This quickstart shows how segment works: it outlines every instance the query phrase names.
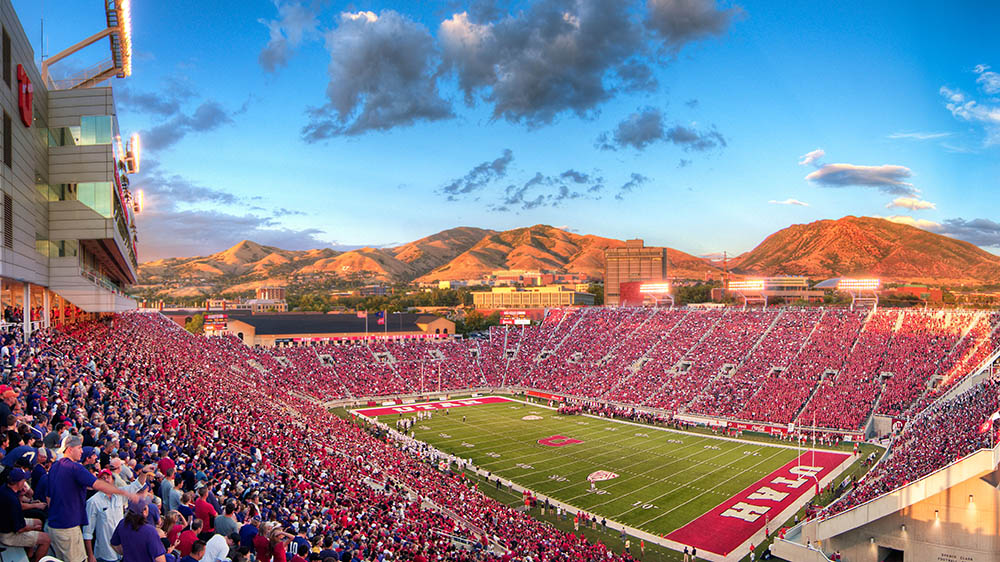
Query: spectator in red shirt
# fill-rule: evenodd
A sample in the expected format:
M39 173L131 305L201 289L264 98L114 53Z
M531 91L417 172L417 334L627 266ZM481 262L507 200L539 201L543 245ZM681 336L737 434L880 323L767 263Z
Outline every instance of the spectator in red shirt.
M198 490L198 498L195 502L194 507L195 517L203 522L205 531L214 532L214 519L218 514L216 510L208 501L208 495L209 489L206 485Z
M192 523L191 528L180 533L178 549L182 557L188 556L191 552L193 545L198 539L198 534L201 532L203 525L201 520L196 519Z

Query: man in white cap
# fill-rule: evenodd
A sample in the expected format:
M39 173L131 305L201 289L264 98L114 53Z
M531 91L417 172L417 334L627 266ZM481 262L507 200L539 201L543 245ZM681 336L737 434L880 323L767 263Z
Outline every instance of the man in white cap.
M83 452L82 437L78 435L70 435L63 441L63 457L53 464L49 471L47 482L47 487L49 502L49 518L47 523L55 556L65 562L86 562L87 556L83 539L82 528L88 521L85 503L87 489L93 489L107 494L127 496L130 500L136 498L134 493L118 489L110 482L98 479L79 462Z

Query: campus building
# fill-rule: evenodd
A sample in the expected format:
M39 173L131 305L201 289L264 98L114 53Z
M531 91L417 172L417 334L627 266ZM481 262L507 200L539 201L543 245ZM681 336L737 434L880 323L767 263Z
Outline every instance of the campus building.
M281 347L307 345L311 343L384 339L442 338L454 336L456 323L440 316L403 313L390 313L379 318L373 313L359 315L355 314L289 313L285 314L255 314L226 317L226 331L248 345L267 347Z
M476 309L499 310L517 308L540 308L574 306L590 306L595 304L594 294L577 291L571 288L560 285L552 286L516 288L512 287L494 287L490 292L473 292L473 302Z
M105 0L106 17L92 22L97 33L89 38L72 37L53 39L53 44L74 45L46 59L41 72L35 65L35 55L10 0L0 0L0 57L0 109L2 116L2 158L0 162L0 190L2 194L2 236L0 240L0 305L5 323L20 323L26 332L93 314L119 312L136 307L124 291L136 281L137 270L135 216L142 202L130 189L128 176L139 169L139 138L123 141L118 126L112 88L104 85L113 77L125 78L131 71L131 32L127 0ZM108 42L111 47L111 59L86 70L82 75L53 79L48 69L86 46L103 50Z
M624 247L607 249L605 253L605 305L621 306L621 296L620 289L622 283L637 282L662 282L667 280L667 259L666 248L660 247L645 247L643 240L639 239L626 240Z

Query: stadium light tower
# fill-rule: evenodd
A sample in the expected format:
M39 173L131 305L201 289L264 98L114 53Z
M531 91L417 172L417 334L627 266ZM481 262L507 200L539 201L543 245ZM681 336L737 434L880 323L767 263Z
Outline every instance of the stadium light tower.
M91 36L45 59L42 63L42 79L52 89L66 89L87 88L113 77L124 78L131 75L132 55L131 21L130 12L131 0L102 0L105 8L107 27ZM106 60L82 71L78 75L56 84L50 79L49 70L52 65L106 37L109 38L111 54L110 61Z
M749 301L762 301L766 310L767 305L767 296L764 292L765 287L765 283L763 279L747 279L749 280L730 281L727 286L727 291L740 296L743 300L743 310L747 309Z
M878 300L878 292L881 287L881 280L876 278L859 279L841 278L836 285L837 290L850 294L852 298L851 307L852 311L856 303L860 303L869 302L873 303L873 311L877 310Z
M671 288L669 283L642 283L639 288L639 293L644 295L644 303L646 295L654 302L654 307L658 306L663 302L669 300L671 309L675 306L674 298L671 293Z

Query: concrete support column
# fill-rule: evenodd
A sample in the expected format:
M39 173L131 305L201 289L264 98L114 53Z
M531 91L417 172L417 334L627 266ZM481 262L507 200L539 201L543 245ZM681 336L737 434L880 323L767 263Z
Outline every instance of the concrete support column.
M46 287L43 292L43 326L47 329L51 327L51 303L50 296L51 290L50 292Z
M31 334L31 284L26 282L23 285L22 319L23 326L23 336L26 341Z

